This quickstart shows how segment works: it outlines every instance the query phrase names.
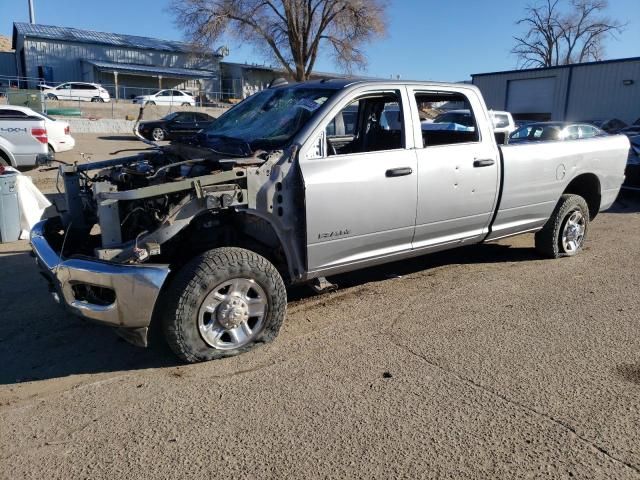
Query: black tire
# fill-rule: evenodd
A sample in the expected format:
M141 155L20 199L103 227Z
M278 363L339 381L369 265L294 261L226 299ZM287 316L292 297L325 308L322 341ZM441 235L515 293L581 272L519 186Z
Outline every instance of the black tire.
M9 159L4 152L0 151L0 165L3 166L9 166L11 165Z
M159 127L156 127L151 131L150 135L152 140L155 141L163 141L167 139L167 137L168 137L166 133L163 129Z
M146 105L155 105L157 104L153 101L148 101L147 100Z
M566 194L561 197L551 216L543 228L535 234L535 247L538 253L549 258L556 258L572 256L576 255L583 247L588 232L589 224L589 209L587 203L581 196L572 194ZM580 238L576 242L577 247L573 249L568 249L563 241L563 234L567 225L574 212L577 212L583 222L583 232Z
M183 105L181 106L187 106L187 107L191 105L187 102L185 102L181 104Z
M55 101L59 99L58 98L56 95L52 94L48 93L50 94L47 94L47 99Z
M192 363L221 358L246 352L259 343L265 343L274 340L278 333L286 315L286 292L283 280L275 267L263 257L252 251L240 248L225 247L211 250L198 256L183 267L169 285L162 310L162 323L165 337L169 346L181 360ZM264 291L267 306L261 328L249 342L237 348L221 350L213 347L205 341L200 332L199 325L200 312L206 299L221 285L230 280L239 278L252 280Z
M56 153L51 144L48 145L48 150L49 154L53 160L54 158L55 160Z

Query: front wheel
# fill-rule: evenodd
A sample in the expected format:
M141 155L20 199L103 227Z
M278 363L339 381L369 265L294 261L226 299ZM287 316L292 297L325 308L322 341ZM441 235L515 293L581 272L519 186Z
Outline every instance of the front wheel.
M154 101L148 101L147 100L146 105L156 105L156 102Z
M548 221L543 228L535 234L535 246L537 251L544 256L551 258L574 256L583 248L589 225L589 209L587 203L581 196L572 194L565 194L561 198Z
M48 93L50 94L47 94L47 98L48 100L57 101L58 99L58 97L56 95L52 94Z
M163 310L163 324L166 341L179 358L190 363L215 359L245 352L253 348L256 344L272 341L277 336L286 314L286 292L283 280L274 266L263 257L251 251L239 248L226 247L211 250L195 258L181 269L169 287L166 306Z
M155 141L161 141L165 140L166 135L163 129L158 127L157 127L152 130L152 139Z

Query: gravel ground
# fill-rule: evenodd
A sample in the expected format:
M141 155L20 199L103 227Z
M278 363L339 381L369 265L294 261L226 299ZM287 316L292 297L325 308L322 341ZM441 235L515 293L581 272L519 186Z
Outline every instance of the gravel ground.
M0 298L2 302L0 337L0 478L242 478L617 478L640 478L640 342L637 313L640 309L640 196L626 195L593 223L586 250L573 259L541 260L532 251L532 235L423 257L338 277L339 291L317 297L304 289L291 290L288 318L277 341L238 357L195 365L179 365L165 348L141 349L126 344L107 329L71 317L51 302L24 241L0 246ZM93 149L101 155L122 145L118 140ZM36 175L37 184L46 187L50 173Z

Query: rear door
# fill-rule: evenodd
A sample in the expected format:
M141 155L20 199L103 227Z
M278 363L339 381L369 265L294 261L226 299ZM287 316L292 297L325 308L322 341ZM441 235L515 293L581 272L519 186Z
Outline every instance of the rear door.
M499 185L499 154L493 135L492 123L474 91L442 87L435 90L411 87L408 91L414 120L417 163L417 202L416 225L413 248L422 248L453 243L470 243L480 240L487 232L496 204ZM431 111L444 105L467 109L471 112L471 119L463 124L452 123L447 130L421 129L419 119L419 110Z
M307 258L309 271L335 269L410 250L414 230L416 201L416 160L411 133L409 111L404 107L407 103L406 89L388 90L364 89L355 97L357 101L344 99L333 108L301 149L300 166L304 178L307 227ZM379 123L386 106L395 106L400 117L398 130L386 129Z

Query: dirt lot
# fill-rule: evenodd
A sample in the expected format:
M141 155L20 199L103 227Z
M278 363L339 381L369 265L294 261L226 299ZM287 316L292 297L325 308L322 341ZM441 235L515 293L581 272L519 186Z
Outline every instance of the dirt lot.
M164 348L144 350L126 344L106 328L88 324L65 313L51 301L24 242L0 247L0 478L12 478L274 478L520 478L640 478L640 295L640 195L627 195L593 223L587 249L574 259L542 260L534 255L530 234L501 242L433 255L339 277L340 291L318 297L303 289L291 290L288 318L278 341L238 357L191 366L179 365ZM130 143L106 139L98 143L88 137L80 140L77 151L93 151L94 159ZM38 184L53 192L53 173L35 175Z

